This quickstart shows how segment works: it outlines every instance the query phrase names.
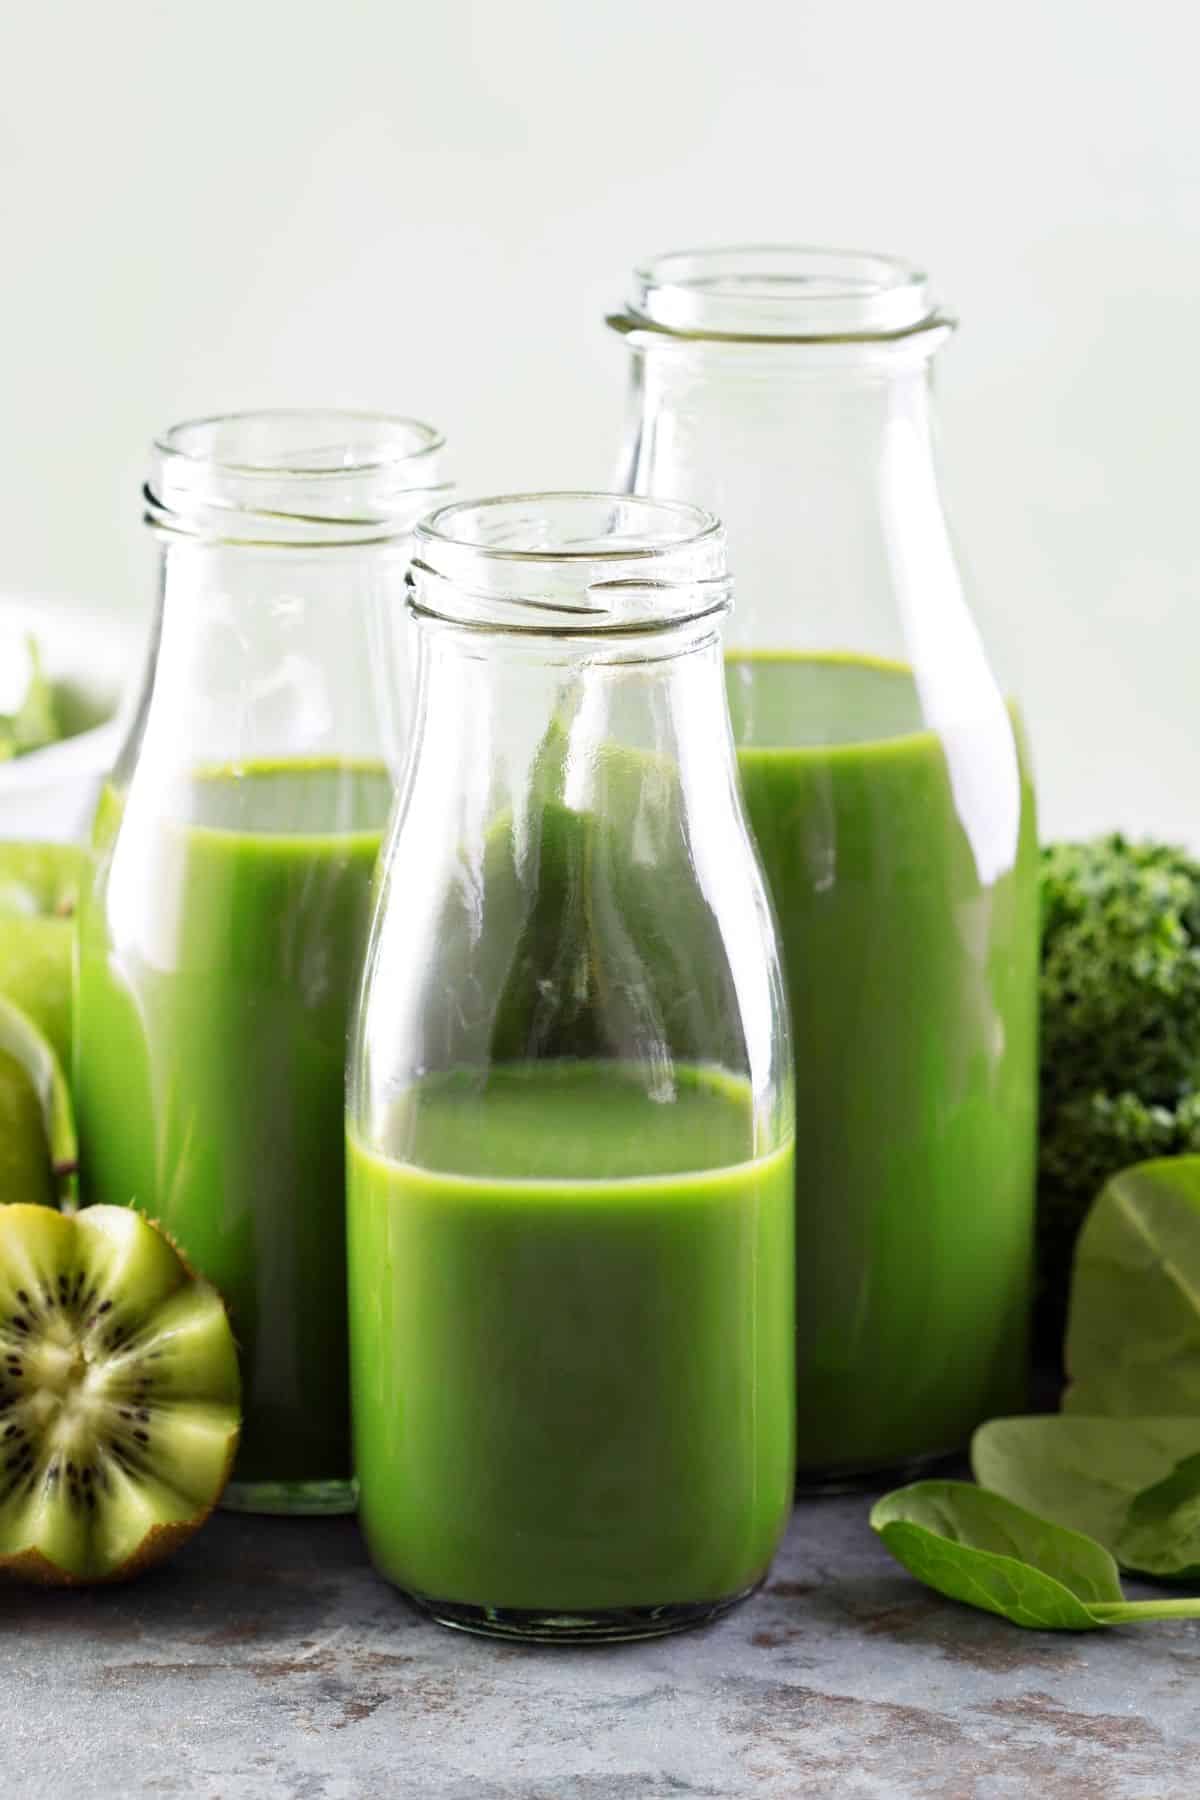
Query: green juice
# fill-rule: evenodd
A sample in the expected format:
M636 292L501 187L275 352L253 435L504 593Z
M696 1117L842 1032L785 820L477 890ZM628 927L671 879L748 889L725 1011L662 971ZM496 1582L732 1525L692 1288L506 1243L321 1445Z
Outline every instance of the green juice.
M85 1201L131 1204L159 1220L227 1300L242 1352L245 1423L235 1482L325 1482L349 1479L350 1461L344 1234L344 1065L347 1027L365 935L371 881L392 789L381 767L316 762L263 763L200 773L172 801L171 816L108 793L97 817L97 876L82 911L79 940L76 1075Z
M683 1067L653 1100L632 1065L583 1061L495 1064L489 1074L432 1076L399 1099L387 1124L388 1157L372 1153L350 1136L348 1200L353 1399L361 1518L376 1565L398 1586L438 1607L566 1615L717 1604L741 1595L763 1575L787 1520L793 1475L792 1159L790 1145L756 1157L749 1091L732 1077Z
M924 725L912 676L904 667L851 657L730 657L728 684L743 792L775 904L792 1009L797 1092L798 1458L802 1481L878 1469L962 1447L982 1418L1019 1409L1024 1400L1035 1140L1037 880L1034 806L1020 727L1001 716L984 750L1010 771L1012 830L998 869L980 868L979 845L964 828L945 747Z

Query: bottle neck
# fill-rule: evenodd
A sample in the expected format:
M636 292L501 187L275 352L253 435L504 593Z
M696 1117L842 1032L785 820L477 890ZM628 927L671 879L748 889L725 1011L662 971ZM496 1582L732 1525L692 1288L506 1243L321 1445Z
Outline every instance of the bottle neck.
M701 1062L750 1075L758 1093L758 1046L780 1007L777 969L762 947L769 929L766 897L741 810L725 696L721 645L711 622L686 643L651 656L594 641L583 651L421 621L416 748L393 816L381 910L385 923L373 949L375 991L388 996L378 1027L395 1049L422 1038L412 1068L482 1066L498 1061L590 1056L629 1062L669 1086L676 1061ZM422 985L419 1006L440 1019L434 1031L418 1030L414 1017L413 944L436 943L438 968L455 970L454 1007Z
M917 564L954 562L934 464L930 368L933 333L915 343L868 353L860 347L795 345L682 345L646 334L635 346L634 398L625 479L636 492L693 497L720 514L727 527L739 603L729 636L732 647L757 650L846 651L912 661L904 619L910 582L925 580Z
M116 773L117 782L170 780L196 767L280 760L399 762L405 749L407 694L396 623L402 616L404 580L415 524L434 499L446 496L441 436L429 426L406 418L349 412L275 410L190 421L174 426L153 443L144 493L145 516L160 545L159 600L144 683Z
M729 605L724 534L718 519L691 504L600 492L563 492L506 496L448 505L419 525L408 583L421 664L413 782L431 784L434 808L454 792L466 812L449 829L465 837L478 826L481 808L515 817L551 798L582 811L606 807L605 774L624 757L623 790L661 763L686 787L694 764L733 792L733 770L720 658L720 622Z
M403 542L315 551L168 539L161 545L157 612L141 694L115 775L119 785L150 768L165 782L199 768L281 761L399 763L407 736L409 683L403 664L403 643L395 623L402 613L408 546Z
M638 492L691 495L721 514L726 524L739 603L729 635L730 649L765 654L838 655L899 665L911 672L919 717L943 741L957 792L965 794L984 768L983 787L1007 795L1001 840L1011 840L1019 796L1011 722L966 597L941 498L935 462L928 348L932 334L924 335L924 351L867 356L843 346L744 346L679 353L674 346L641 348L629 479ZM785 722L789 741L820 741L826 723L797 716ZM981 866L992 866L991 850L982 843Z
M450 843L477 839L482 823L511 818L519 840L525 822L547 804L601 817L616 812L626 824L638 808L652 808L668 798L679 825L685 827L694 809L735 812L738 802L720 639L711 621L701 621L634 643L572 645L545 639L494 637L433 620L417 623L418 693L407 805L421 816L421 831Z

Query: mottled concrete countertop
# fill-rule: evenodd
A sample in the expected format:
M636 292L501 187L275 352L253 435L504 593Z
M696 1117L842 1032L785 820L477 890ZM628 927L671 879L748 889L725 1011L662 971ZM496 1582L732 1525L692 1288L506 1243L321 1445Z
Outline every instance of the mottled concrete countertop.
M709 1630L637 1646L567 1650L515 1647L468 1638L420 1621L371 1571L352 1522L218 1518L168 1567L128 1588L63 1595L0 1589L0 1793L4 1800L163 1800L678 1800L678 1796L744 1800L1191 1800L1200 1795L1200 1623L1167 1623L1072 1637L1028 1633L938 1600L893 1566L868 1530L863 1498L802 1503L767 1587L746 1606Z

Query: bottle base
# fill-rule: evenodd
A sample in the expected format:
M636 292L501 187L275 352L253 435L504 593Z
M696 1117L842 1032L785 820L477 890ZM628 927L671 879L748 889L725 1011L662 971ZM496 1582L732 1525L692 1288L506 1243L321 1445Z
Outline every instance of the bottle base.
M750 1596L761 1584L761 1580L730 1596L714 1601L574 1612L475 1606L441 1600L401 1588L403 1597L437 1624L476 1635L521 1642L551 1644L585 1644L630 1641L670 1635L702 1626L719 1618Z
M797 1470L794 1490L798 1499L864 1492L882 1486L901 1486L930 1475L961 1459L964 1453L962 1448L924 1453L902 1459L839 1467L823 1470Z
M230 1481L220 1502L220 1508L227 1511L287 1516L331 1516L353 1514L357 1509L357 1486L353 1478L316 1481Z

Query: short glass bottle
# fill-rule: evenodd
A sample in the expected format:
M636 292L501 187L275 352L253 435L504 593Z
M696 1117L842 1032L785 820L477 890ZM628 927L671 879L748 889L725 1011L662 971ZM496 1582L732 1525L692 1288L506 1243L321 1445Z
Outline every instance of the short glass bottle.
M791 1000L797 1071L798 1461L802 1485L826 1486L959 1450L981 1418L1020 1408L1025 1390L1035 1144L1037 907L1036 828L1028 755L1017 709L994 677L964 595L939 491L932 446L930 362L953 328L918 272L894 260L859 253L767 247L667 255L636 274L629 309L609 321L633 351L632 407L623 481L635 492L691 500L717 510L728 528L740 595L726 677L745 800L776 906Z
M343 1116L346 1031L365 944L370 883L393 793L387 762L402 755L403 721L388 711L404 692L388 621L401 602L414 522L444 490L439 435L414 421L356 414L268 412L180 424L155 443L146 493L147 519L161 542L159 605L140 704L95 820L93 873L82 896L78 959L75 1079L82 1133L84 1202L131 1203L159 1220L227 1300L241 1351L245 1426L226 1505L262 1512L352 1511L345 1288Z
M410 588L420 652L414 753L387 844L352 1051L347 1132L353 1414L362 1524L377 1568L441 1623L498 1635L559 1640L658 1636L720 1613L761 1580L787 1521L793 1478L792 1094L786 1011L769 906L741 807L724 699L719 629L728 598L723 535L715 519L695 508L602 494L542 494L444 507L419 527Z

